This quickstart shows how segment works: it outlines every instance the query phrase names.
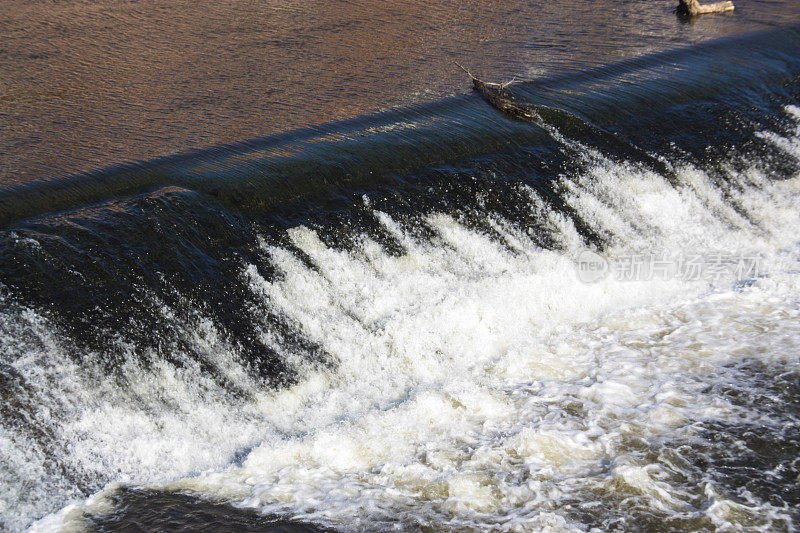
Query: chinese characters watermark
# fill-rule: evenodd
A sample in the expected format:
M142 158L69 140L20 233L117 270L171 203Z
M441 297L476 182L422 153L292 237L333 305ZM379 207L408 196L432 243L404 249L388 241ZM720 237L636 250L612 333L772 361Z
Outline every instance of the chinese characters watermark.
M584 250L577 258L576 267L579 280L586 283L592 283L610 277L618 281L646 281L656 279L675 279L685 281L705 281L714 282L726 279L738 281L759 277L763 274L760 257L756 255L714 252L710 253L682 253L674 256L651 254L630 254L608 258L589 250Z

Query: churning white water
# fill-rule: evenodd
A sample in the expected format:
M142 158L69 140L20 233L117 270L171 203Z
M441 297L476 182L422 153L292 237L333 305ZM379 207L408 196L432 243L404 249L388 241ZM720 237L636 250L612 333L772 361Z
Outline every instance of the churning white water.
M267 280L249 265L241 272L264 305L252 313L277 312L330 359L315 365L274 341L266 317L262 336L296 366L299 383L278 391L262 389L212 323L200 316L183 334L248 397L228 393L188 360L182 369L155 358L146 369L133 357L121 373L128 385L122 389L91 369L94 355L88 353L79 366L65 355L46 319L25 308L8 314L2 336L3 348L27 355L8 363L27 381L62 449L40 450L10 434L0 433L0 514L18 513L6 523L19 528L48 509L48 495L57 493L62 502L75 497L71 475L114 482L87 502L76 502L34 525L41 530L80 526L88 515L107 513L116 482L178 491L349 530L582 530L635 510L698 527L743 528L790 527L787 508L745 492L732 494L697 467L697 444L710 438L705 428L756 420L768 432L786 423L718 393L719 386L743 379L739 367L753 360L776 372L797 364L800 351L798 236L800 225L800 176L774 182L754 164L745 172L732 170L717 184L701 170L686 166L674 167L677 186L649 170L613 162L589 148L563 140L584 159L584 173L559 180L564 200L578 215L611 244L599 255L589 254L604 271L589 280L576 269L587 248L570 218L553 210L530 188L530 207L561 249L543 250L510 220L491 219L496 236L482 234L439 212L414 222L432 229L435 239L419 239L406 222L376 211L375 215L404 248L404 254L391 254L365 236L350 250L329 249L309 227L292 228L288 237L310 262L283 248L263 245L279 275ZM790 136L766 131L759 135L800 162L800 126ZM789 107L786 116L800 124L800 108ZM44 463L57 460L64 467L59 471Z

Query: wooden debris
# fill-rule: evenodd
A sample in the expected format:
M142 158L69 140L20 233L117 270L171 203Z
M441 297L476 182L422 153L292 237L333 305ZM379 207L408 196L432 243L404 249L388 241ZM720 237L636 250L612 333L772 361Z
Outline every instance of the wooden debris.
M698 0L679 0L679 11L690 16L694 16L702 14L719 13L733 11L735 7L732 1L725 1L708 4L700 4Z
M464 67L456 62L456 65L460 67L472 80L474 89L480 92L490 104L502 112L515 118L529 120L539 119L539 114L530 106L515 102L513 96L505 89L515 81L513 80L503 84L492 83L483 81L473 75Z

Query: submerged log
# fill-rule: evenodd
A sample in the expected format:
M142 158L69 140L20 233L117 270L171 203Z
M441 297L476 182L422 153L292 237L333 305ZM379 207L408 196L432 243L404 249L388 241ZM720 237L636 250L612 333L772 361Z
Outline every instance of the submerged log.
M464 67L458 63L456 63L472 80L474 89L480 92L490 104L502 112L515 118L529 120L538 119L539 115L531 106L515 102L512 95L505 89L515 81L513 80L503 84L492 83L483 81L473 75Z
M679 0L679 10L683 13L693 16L712 13L720 13L729 11L733 11L735 7L732 1L725 1L708 4L700 4L698 0Z

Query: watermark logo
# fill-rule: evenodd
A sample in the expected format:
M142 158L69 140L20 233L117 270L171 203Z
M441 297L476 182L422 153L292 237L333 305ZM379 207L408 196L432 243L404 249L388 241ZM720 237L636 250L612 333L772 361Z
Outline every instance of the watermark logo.
M589 250L585 250L579 254L576 265L579 280L584 283L594 283L604 278L608 275L610 268L609 261L601 255Z
M617 281L646 281L656 279L675 279L685 281L707 281L712 282L724 280L742 281L763 275L761 259L755 255L720 253L682 253L675 256L648 254L631 254L607 258L588 249L579 254L576 263L576 270L579 281L586 283L593 283L609 277Z

